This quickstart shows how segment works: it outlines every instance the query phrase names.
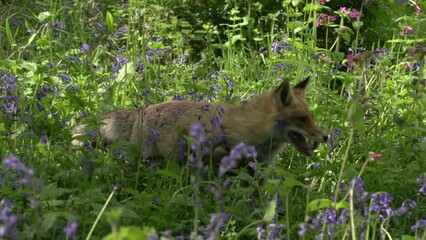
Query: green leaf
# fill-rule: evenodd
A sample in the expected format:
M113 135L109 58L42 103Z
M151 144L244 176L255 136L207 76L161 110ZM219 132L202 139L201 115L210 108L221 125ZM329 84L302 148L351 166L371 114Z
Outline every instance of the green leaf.
M296 186L302 186L303 184L294 177L295 176L289 173L287 173L285 177L284 186L286 189L290 189Z
M287 25L290 30L292 30L298 28L303 28L304 24L302 21L292 21L287 24Z
M42 224L44 229L47 231L52 227L57 220L60 215L61 217L61 213L59 212L48 212L50 213L43 214Z
M350 123L354 126L362 125L363 124L364 114L364 110L362 106L357 100L353 100L349 109L348 114L348 119Z
M18 62L19 66L32 72L36 72L37 70L37 63L30 62L22 60Z
M167 176L174 179L179 183L180 183L182 179L181 175L179 175L171 171L164 169L159 169L158 171L157 169L157 174L165 176Z
M39 195L38 196L40 200L45 200L56 199L63 195L63 194L71 192L71 190L64 188L60 188L56 186L56 183L54 183L47 185L43 186Z
M123 82L126 75L133 74L135 73L135 67L132 61L128 62L119 70L117 77L117 81L119 82Z
M348 209L349 207L349 203L345 201L341 201L336 204L336 209Z
M310 212L325 208L333 206L332 205L332 201L329 199L315 199L308 204L307 208L308 212Z
M47 12L42 12L38 14L38 19L40 22L44 22L46 19L50 18L51 14L52 13L45 11Z
M302 2L304 1L300 0L292 0L291 2L294 7L296 7L298 5Z
M68 221L71 221L76 219L76 216L73 214L69 212L49 212L45 214L43 214L42 221L43 228L47 231L51 229L57 221L59 217L63 217L64 218Z
M213 95L213 94L210 90L206 88L195 84L189 83L182 83L181 86L182 86L186 89L188 90L193 89L197 91L198 92L209 95Z
M9 44L12 45L15 43L15 40L11 31L9 17L6 21L5 30L6 28L6 34L9 41Z
M114 29L114 20L112 15L111 12L107 11L106 16L105 24L108 30L108 33L111 34L113 33Z
M276 200L274 200L276 199L272 200L267 208L264 216L263 217L263 221L267 222L271 222L275 215L276 209Z
M402 235L401 238L403 240L414 240L419 239L413 236L407 235L406 235Z
M155 229L147 227L145 227L142 229L135 227L132 226L128 227L121 227L117 233L112 233L106 236L104 239L109 240L147 240L149 239L148 234L155 234Z

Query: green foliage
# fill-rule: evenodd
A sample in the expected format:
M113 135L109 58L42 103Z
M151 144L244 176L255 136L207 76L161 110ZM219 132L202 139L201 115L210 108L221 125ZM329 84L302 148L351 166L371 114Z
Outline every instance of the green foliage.
M0 150L2 162L0 169L0 225L9 227L0 238L47 239L84 238L91 234L94 239L152 239L157 235L164 239L189 239L191 235L214 239L282 239L313 239L320 234L331 238L327 230L333 227L335 240L348 236L361 237L363 227L369 226L365 240L387 233L394 238L420 239L425 230L420 221L426 219L426 201L424 189L426 163L425 32L425 3L390 1L329 1L324 6L315 1L298 1L172 0L166 1L132 0L128 1L2 1L0 8ZM183 99L238 103L256 94L270 90L286 77L294 83L308 75L314 80L307 97L316 121L329 131L330 142L321 146L311 158L305 158L289 146L271 166L258 165L254 171L249 167L238 169L221 179L213 167L204 173L195 171L187 162L167 158L164 165L142 159L140 152L128 142L118 141L107 147L100 146L83 148L71 147L72 129L81 120L97 127L101 124L95 114L116 109L142 107L172 99ZM387 197L380 193L389 193L393 198L383 209L395 212L391 216L379 211L362 212L360 208L376 206L374 196ZM322 220L331 213L349 218L339 223ZM363 178L362 198L356 195L354 180ZM416 207L408 207L407 198L416 201ZM349 13L354 9L363 13L354 17ZM313 227L312 219L318 219L319 226ZM398 210L407 210L412 214L399 214ZM302 235L303 226L311 227Z

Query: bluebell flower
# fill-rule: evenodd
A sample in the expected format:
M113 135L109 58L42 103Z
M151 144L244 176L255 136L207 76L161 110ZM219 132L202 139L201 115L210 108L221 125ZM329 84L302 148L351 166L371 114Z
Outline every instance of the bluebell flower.
M227 215L224 213L219 213L215 214L212 214L210 218L210 222L208 226L205 228L206 240L213 240L218 239L221 228L223 227L227 220Z
M64 228L63 231L65 235L66 238L71 239L76 239L76 233L78 226L77 222L76 221L72 221L69 225Z
M84 53L88 52L90 48L88 44L83 44L80 49L80 52L83 53Z
M115 62L112 67L113 68L113 72L116 73L127 63L129 62L129 59L124 57L118 57Z
M254 147L255 146L248 146L242 142L237 145L231 150L229 155L222 158L221 163L219 169L219 177L223 177L225 173L226 173L231 170L237 166L238 166L238 161L242 159L243 157L250 158L255 158L257 157L257 153Z
M128 26L124 26L120 28L119 28L115 34L114 35L115 38L119 38L128 31Z
M17 216L13 214L12 215L13 204L10 199L5 198L0 201L0 223L1 221L0 230L0 239L6 239L8 238L13 239L17 239L17 235L14 229L17 224L19 220Z

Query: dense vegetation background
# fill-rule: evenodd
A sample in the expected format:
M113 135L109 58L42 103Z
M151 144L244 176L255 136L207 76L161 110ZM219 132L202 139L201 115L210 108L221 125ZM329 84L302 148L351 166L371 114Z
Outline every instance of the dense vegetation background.
M426 103L425 92L426 78L425 61L426 45L425 2L420 0L308 1L297 0L251 1L221 0L48 1L2 0L0 4L0 139L0 158L0 239L160 239L424 239L426 230ZM129 107L142 107L172 99L187 99L211 102L239 102L277 86L285 78L295 83L310 75L313 81L307 97L317 122L329 132L329 143L321 146L311 158L300 156L292 146L283 152L276 163L270 166L252 164L220 178L211 168L194 169L190 164L169 159L164 166L154 166L142 158L141 154L127 142L118 142L106 148L77 148L70 146L72 127L84 117L94 125L99 124L93 116L97 113ZM256 175L247 174L250 167L255 168ZM260 177L268 179L264 184L259 184Z

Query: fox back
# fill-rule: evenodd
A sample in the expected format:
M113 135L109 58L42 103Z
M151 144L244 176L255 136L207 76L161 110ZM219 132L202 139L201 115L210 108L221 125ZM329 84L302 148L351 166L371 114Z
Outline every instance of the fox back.
M188 136L192 125L199 124L204 127L205 137L209 141L214 154L215 161L219 161L222 156L227 154L231 149L241 142L255 147L258 153L258 157L269 161L282 151L286 143L290 143L300 152L305 155L310 156L319 143L327 141L327 136L314 121L305 98L305 91L310 79L307 78L293 87L285 80L280 86L273 90L255 97L248 101L237 105L225 104L212 104L203 102L187 101L169 101L142 109L125 109L99 115L103 123L99 128L98 133L107 144L117 139L124 139L136 145L146 158L169 157L175 155L186 146L183 142L184 136ZM74 137L86 134L87 127L79 124L74 130ZM83 145L80 141L74 140L73 145ZM307 138L313 143L308 144Z

